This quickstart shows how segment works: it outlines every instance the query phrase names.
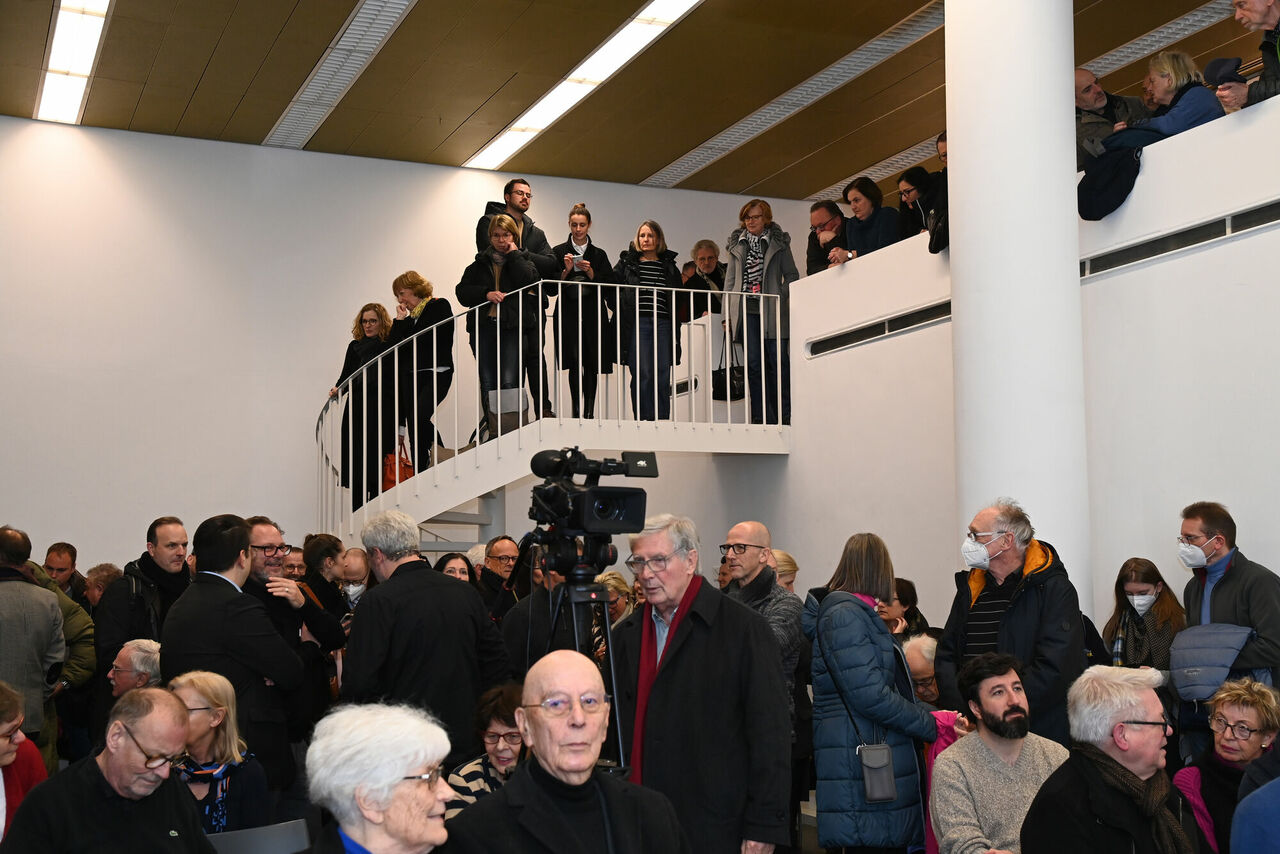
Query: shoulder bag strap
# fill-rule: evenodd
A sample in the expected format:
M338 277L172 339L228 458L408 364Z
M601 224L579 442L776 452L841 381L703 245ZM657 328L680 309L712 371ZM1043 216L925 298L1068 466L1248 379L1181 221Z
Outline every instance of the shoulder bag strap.
M818 618L815 622L815 634L818 640L820 653L844 706L857 735L860 744L868 744L862 736L851 707L837 679L831 662L827 655L820 624L821 618L828 606L824 604L819 611Z

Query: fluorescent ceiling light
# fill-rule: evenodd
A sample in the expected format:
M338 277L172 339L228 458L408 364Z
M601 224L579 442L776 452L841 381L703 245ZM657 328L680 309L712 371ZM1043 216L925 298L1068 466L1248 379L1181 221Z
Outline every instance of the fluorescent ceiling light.
M553 124L598 86L606 81L658 38L666 29L702 2L702 0L652 0L592 52L554 87L514 121L500 134L462 165L470 168L497 169L541 132Z
M74 123L80 119L89 78L92 74L112 0L67 0L60 4L54 26L36 113L36 119Z
M35 117L42 120L70 123L74 124L78 121L80 109L87 83L87 77L47 71L43 85L39 108Z

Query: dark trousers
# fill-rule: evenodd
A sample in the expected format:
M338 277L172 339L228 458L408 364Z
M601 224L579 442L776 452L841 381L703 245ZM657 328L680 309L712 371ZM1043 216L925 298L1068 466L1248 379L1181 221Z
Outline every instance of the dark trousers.
M635 340L631 340L627 363L631 371L630 388L633 412L637 420L655 420L655 403L657 419L669 419L671 407L671 374L673 354L670 321L660 318L657 324L652 317L640 317L637 322L637 332Z
M536 402L540 402L538 409L540 415L552 414L552 406L550 400L551 388L548 382L548 375L543 354L543 316L539 313L537 333L526 328L521 338L523 371L531 399Z
M416 394L417 412L413 408L413 397L402 396L410 401L402 415L413 437L413 452L416 456L416 470L421 471L429 466L431 447L439 442L438 433L432 420L436 408L447 395L453 381L453 370L444 371L424 370L418 371Z
M480 389L489 411L495 414L499 412L518 412L524 408L523 394L520 385L520 341L519 330L514 327L499 327L496 318L481 317L478 321L477 349ZM498 392L499 406L493 404L493 392Z
M782 423L790 424L789 343L788 339L766 338L761 342L761 315L747 313L744 334L746 349L746 361L751 423L777 424L779 405L781 401ZM781 393L779 396L779 344L781 344ZM763 360L761 356L763 342Z

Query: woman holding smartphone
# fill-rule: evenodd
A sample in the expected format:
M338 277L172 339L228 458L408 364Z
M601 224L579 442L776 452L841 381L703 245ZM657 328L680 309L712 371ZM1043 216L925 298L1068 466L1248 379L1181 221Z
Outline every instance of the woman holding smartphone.
M617 288L600 286L613 281L613 272L607 253L592 242L589 236L592 216L583 202L574 205L569 214L569 239L553 248L552 256L564 263L560 278L571 283L562 286L556 307L554 325L562 365L569 371L572 418L593 418L599 373L611 373L615 357L615 321L617 306Z

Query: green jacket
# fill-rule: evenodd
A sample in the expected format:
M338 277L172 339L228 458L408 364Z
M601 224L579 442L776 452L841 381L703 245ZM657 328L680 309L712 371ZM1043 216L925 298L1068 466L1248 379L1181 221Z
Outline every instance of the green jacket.
M28 560L26 565L38 584L53 592L57 598L63 617L63 629L67 652L61 677L68 681L71 687L78 687L88 682L96 670L96 656L94 644L94 623L83 608L66 595L40 565Z

